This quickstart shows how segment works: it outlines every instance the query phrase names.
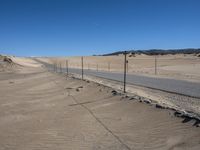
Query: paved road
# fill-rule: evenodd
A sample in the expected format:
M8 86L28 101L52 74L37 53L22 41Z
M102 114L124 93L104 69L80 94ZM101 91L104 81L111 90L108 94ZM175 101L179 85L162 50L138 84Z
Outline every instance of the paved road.
M186 95L192 97L200 98L200 83L196 83L187 81L173 79L159 78L143 76L139 75L129 74L127 76L127 83L141 86L157 89L174 93L177 93L182 95ZM123 73L116 73L99 71L99 72L92 70L84 70L84 74L108 79L114 80L118 81L123 82ZM70 73L74 73L81 74L81 69L74 69L70 68L69 71ZM36 60L37 61L43 64L50 69L53 70L53 65L52 65ZM63 67L63 71L66 71L65 67L64 69Z

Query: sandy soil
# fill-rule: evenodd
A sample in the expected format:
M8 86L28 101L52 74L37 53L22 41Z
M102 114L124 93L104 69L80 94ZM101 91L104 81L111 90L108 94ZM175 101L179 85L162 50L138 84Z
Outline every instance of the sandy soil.
M177 55L171 55L157 56L157 77L178 78L178 79L189 80L197 82L200 82L200 58L192 54L190 55L183 55L179 54ZM121 56L90 56L84 57L84 68L86 69L101 70L106 71L121 72L123 71L124 63L124 56L120 55ZM128 73L140 74L150 76L155 76L155 56L140 55L136 55L136 57L128 57ZM69 63L69 67L77 68L81 68L81 58L79 57L63 57L61 58L41 58L41 60L50 63L56 63L59 67L60 63L64 68L66 65L66 61L67 59Z
M27 67L41 67L41 64L40 64L29 58L23 57L11 57L11 58L13 61L15 63L22 66Z
M122 95L113 95L112 89L92 82L83 81L72 78L66 78L64 75L51 73L39 67L24 67L19 71L8 75L0 73L0 134L0 150L53 150L57 149L62 150L98 150L96 149L111 150L150 149L154 150L158 149L167 150L177 149L200 150L200 129L193 126L194 121L175 117L172 110L158 109L152 106L140 102L135 99L130 100Z
M9 57L1 55L0 56L0 72L10 72L17 68L17 66L13 63L11 59L9 61Z

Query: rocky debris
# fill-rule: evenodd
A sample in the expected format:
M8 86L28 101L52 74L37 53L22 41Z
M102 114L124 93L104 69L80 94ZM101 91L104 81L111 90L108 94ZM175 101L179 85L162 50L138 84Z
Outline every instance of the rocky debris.
M182 117L182 113L178 111L175 111L174 114L174 116L178 117Z
M129 98L129 96L125 95L123 96L122 96L120 100Z
M113 90L111 92L113 96L117 95L117 91Z
M76 88L76 91L79 92L81 88L82 90L83 86L80 86Z
M80 86L76 88L80 89L78 88L83 88L83 86Z
M129 96L125 95L124 98L129 98Z
M161 109L168 109L172 111L174 111L174 116L177 117L183 118L182 123L186 123L189 122L194 121L193 126L198 127L200 127L200 118L199 120L197 115L197 118L192 112L188 111L179 111L174 108L166 107L161 105L161 104L155 103L157 104L153 104L156 108ZM152 104L152 100L148 99L149 98L142 97L135 95L136 96L132 96L129 100L139 100L140 103L143 103ZM124 96L123 98L125 98Z
M198 127L200 127L200 120L196 120L196 121L193 125L193 126Z
M68 90L70 90L74 88L68 87L64 88Z
M150 99L146 98L143 97L142 99L144 100L142 101L148 104L150 104L152 101Z
M12 59L8 58L9 57L4 57L3 61L9 63L9 64L13 63Z
M183 118L182 123L186 123L192 121L190 120L194 119L188 116L184 116L184 120Z
M123 96L126 95L125 94L121 92L117 92L117 91L113 89L112 91L110 89L106 91L109 93L110 93L110 90L113 96L119 95L124 97L120 99L127 98L130 100L136 100L140 102L140 103L144 103L149 104L154 107L160 109L164 109L171 110L171 114L175 115L174 116L183 118L182 122L184 123L188 122L193 123L193 126L198 127L200 127L200 122L199 120L200 116L197 116L199 115L192 113L194 112L190 112L179 110L176 108L170 107L166 104L167 105L163 104L159 104L152 100L148 98L143 97L136 95L129 97ZM108 87L103 85L102 85L98 83L95 84L98 86L103 86L101 87L103 88L98 90L101 91L106 88ZM79 91L79 90L80 89L76 90ZM121 90L123 90L122 88Z
M15 82L13 81L9 81L9 84L13 84Z
M111 92L113 96L117 96L116 95L120 96L124 96L124 94L115 90L112 90ZM108 90L107 93L110 93L110 90Z
M131 97L130 100L136 99L137 101L139 98L139 96L135 95Z
M137 100L133 97L132 97L128 100Z
M183 118L182 123L187 123L193 121L194 121L193 126L198 127L200 127L200 120L196 117L193 116L189 114L187 114L183 112L175 111L174 114L174 116L178 117Z
M143 102L149 104L152 102L150 99L143 97L135 95L133 96L128 100L139 100L139 102Z
M166 108L160 105L161 104L156 104L155 107L160 109L164 109Z

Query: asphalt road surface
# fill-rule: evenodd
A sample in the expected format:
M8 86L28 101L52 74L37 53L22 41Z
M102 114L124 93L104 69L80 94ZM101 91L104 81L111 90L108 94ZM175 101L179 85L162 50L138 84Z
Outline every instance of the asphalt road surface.
M175 93L187 96L198 98L200 98L200 83L197 83L186 81L174 79L160 78L143 76L139 75L131 74L127 74L127 84L131 84L141 86L150 88L164 91L168 92ZM124 74L122 73L117 73L100 71L90 70L86 70L85 68L84 73L84 75L87 75L99 77L116 81L123 82L124 76ZM44 65L50 70L54 71L54 67L53 65L42 62L36 59L33 59ZM69 73L73 73L80 74L82 73L81 69L79 69L69 68ZM66 72L66 68L62 68L63 73L65 70ZM58 71L60 71L59 69L58 67Z

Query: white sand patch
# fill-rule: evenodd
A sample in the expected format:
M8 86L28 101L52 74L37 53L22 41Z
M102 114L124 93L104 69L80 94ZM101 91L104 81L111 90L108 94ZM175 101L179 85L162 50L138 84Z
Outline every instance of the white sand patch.
M13 62L22 66L29 67L42 67L40 66L42 65L37 62L29 58L21 57L12 57L10 58L14 61Z

